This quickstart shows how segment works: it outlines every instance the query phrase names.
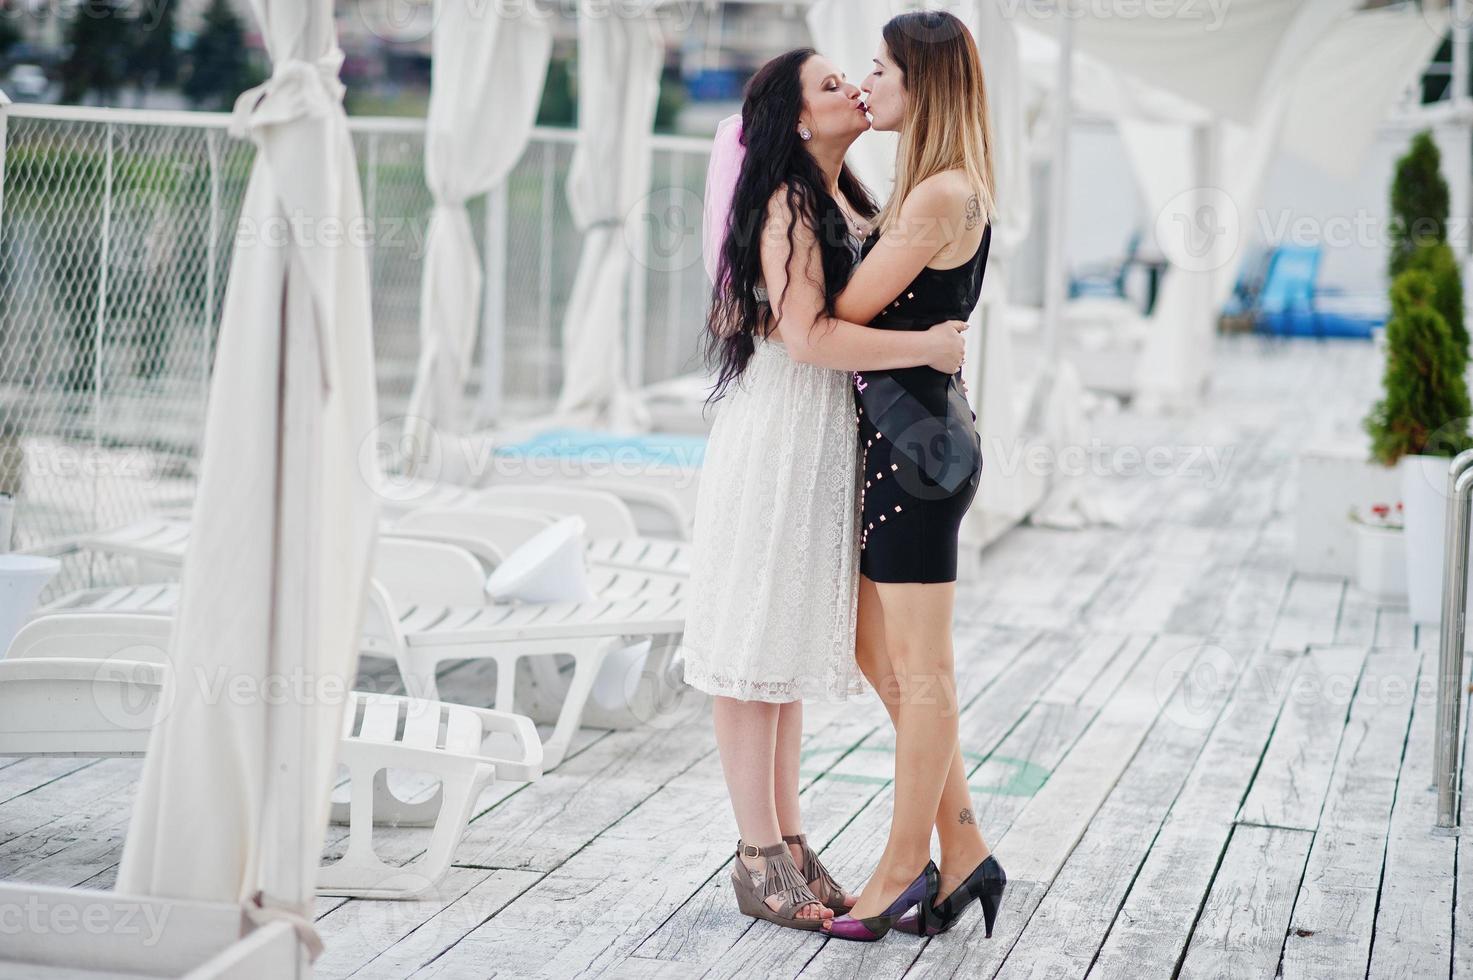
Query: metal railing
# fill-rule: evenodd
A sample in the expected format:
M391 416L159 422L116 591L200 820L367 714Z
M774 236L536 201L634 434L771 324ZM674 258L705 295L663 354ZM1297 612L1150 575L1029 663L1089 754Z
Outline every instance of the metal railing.
M214 347L238 215L254 152L252 144L229 137L226 114L17 105L0 110L0 492L15 496L14 548L64 556L56 590L108 583L115 571L90 556L72 554L75 537L192 498ZM551 408L561 384L562 324L582 245L563 192L576 138L574 131L540 128L504 186L471 206L486 271L481 336L467 396L476 423L533 415ZM707 289L699 252L700 207L709 143L696 139L655 137L650 197L630 216L625 237L640 259L630 265L630 381L648 384L694 368ZM423 175L423 120L351 118L370 246L376 365L381 415L391 421L407 407L417 356L420 275L431 200Z
M1459 758L1462 702L1465 696L1463 672L1467 606L1470 512L1473 501L1473 449L1458 455L1449 466L1439 651L1434 770L1434 785L1438 796L1436 829L1445 833L1457 833L1459 825Z

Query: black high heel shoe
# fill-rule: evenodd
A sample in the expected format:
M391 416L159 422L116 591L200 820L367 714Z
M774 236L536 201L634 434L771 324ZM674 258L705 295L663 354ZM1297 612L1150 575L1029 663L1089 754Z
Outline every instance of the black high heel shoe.
M982 906L986 936L991 937L1001 897L1007 882L1006 874L994 855L990 855L951 893L937 906L912 910L895 922L892 928L916 935L934 936L951 929L974 898Z

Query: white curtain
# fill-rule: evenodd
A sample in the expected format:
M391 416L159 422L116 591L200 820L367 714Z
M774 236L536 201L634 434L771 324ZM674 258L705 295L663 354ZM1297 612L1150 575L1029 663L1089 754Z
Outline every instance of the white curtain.
M631 269L642 273L643 256L634 256L629 242L638 240L630 226L639 219L637 206L650 191L651 165L650 135L656 110L664 52L663 38L651 11L592 0L580 0L578 29L579 135L566 188L573 218L584 238L580 263L563 323L563 386L558 405L559 413L584 413L589 421L624 430L643 428L648 416L630 387L626 369L626 343L629 330L643 330L645 325L629 323L628 285Z
M1282 149L1349 183L1357 175L1366 149L1405 88L1419 77L1442 40L1449 20L1447 10L1408 8L1366 10L1344 18L1308 53L1287 110L1282 137Z
M433 430L462 431L466 426L462 403L481 311L482 267L466 205L469 198L488 192L505 181L529 143L545 81L552 40L546 17L508 17L462 0L437 0L433 41L432 82L425 150L425 177L434 202L427 238L420 299L420 356L406 420L406 437L420 459Z
M1299 71L1305 51L1360 0L1234 0L1229 4L1182 4L1173 6L1170 16L1121 16L1118 11L1095 12L1094 6L1075 1L1074 42L1077 50L1154 88L1181 96L1221 117L1251 125L1268 99ZM1042 9L1030 19L1040 30L1055 31L1058 21L1052 10Z
M239 222L208 405L204 450L180 601L171 642L172 680L164 715L153 731L117 882L119 891L165 897L245 903L252 917L287 917L311 941L311 902L327 814L344 695L355 675L360 611L377 515L375 462L358 457L376 422L368 278L364 245L353 233L362 223L361 195L338 75L342 55L336 44L330 0L252 0L274 69L270 80L238 98L231 132L253 139L257 151Z

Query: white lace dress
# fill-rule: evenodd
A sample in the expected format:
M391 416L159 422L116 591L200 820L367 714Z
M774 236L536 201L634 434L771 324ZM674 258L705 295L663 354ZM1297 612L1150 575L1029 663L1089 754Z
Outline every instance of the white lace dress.
M687 617L682 653L685 681L706 693L746 700L785 702L799 700L846 701L869 690L854 656L860 534L858 433L851 374L792 361L779 340L760 341L741 378L730 386L719 405L704 458L696 508Z

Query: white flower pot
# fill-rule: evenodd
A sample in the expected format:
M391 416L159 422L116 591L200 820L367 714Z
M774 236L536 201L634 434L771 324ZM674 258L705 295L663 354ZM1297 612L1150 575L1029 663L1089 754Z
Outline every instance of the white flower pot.
M1355 576L1357 564L1357 540L1347 515L1353 508L1377 501L1393 503L1401 497L1401 475L1398 469L1369 461L1369 445L1362 441L1311 446L1300 451L1297 462L1297 489L1295 509L1295 570L1301 574L1349 577Z
M60 562L54 559L24 554L0 554L0 656L7 650L16 633L29 617L45 586L60 568Z
M1407 585L1404 531L1399 528L1388 528L1356 523L1357 553L1356 586L1378 599L1404 599L1407 593Z
M1447 499L1447 476L1452 460L1442 456L1412 455L1402 460L1402 499L1404 510L1408 606L1409 616L1416 624L1434 624L1440 622Z

